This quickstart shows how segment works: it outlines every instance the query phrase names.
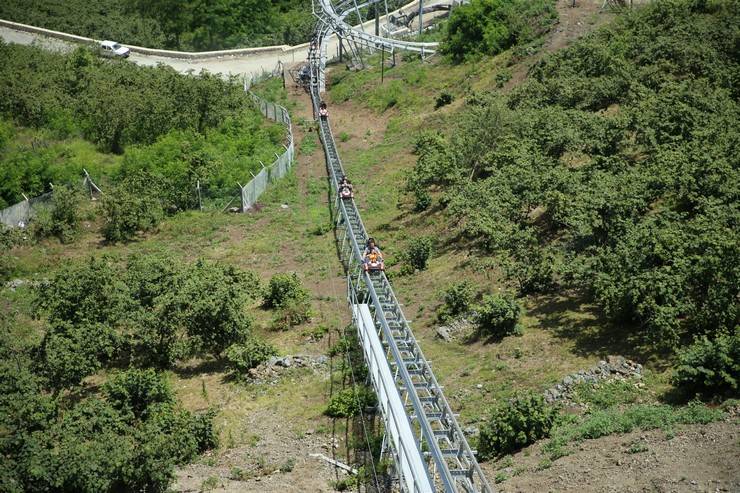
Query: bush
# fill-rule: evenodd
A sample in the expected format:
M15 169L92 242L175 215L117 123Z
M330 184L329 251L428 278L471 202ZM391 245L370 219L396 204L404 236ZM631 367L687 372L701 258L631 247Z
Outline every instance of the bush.
M41 355L39 372L46 376L53 389L58 390L79 384L86 377L95 373L106 363L110 360L120 347L119 337L108 325L95 323L83 323L73 324L66 322L58 322L46 334L41 345Z
M147 173L142 172L131 175L109 191L103 196L102 205L104 221L103 234L106 240L111 242L128 241L134 238L138 232L146 232L156 227L164 216L163 205L158 195L155 183Z
M138 419L145 418L148 408L153 405L165 403L170 404L174 402L174 394L169 383L162 374L152 369L130 369L116 374L104 384L103 390L108 400L114 408L127 412L131 412Z
M217 414L217 410L213 409L209 409L208 411L197 414L192 417L191 424L191 435L196 441L198 453L200 453L217 448L219 444L219 437L214 427L214 419Z
M275 274L270 280L266 290L263 296L263 305L267 308L281 308L293 302L308 304L309 300L309 292L303 287L300 279L296 273L284 273L282 274Z
M454 61L461 62L468 56L478 54L495 55L516 44L524 44L534 40L546 32L557 18L553 0L473 0L468 4L453 10L449 20L446 36L442 44L442 51L450 55Z
M453 95L443 90L436 98L435 103L435 110L452 103L454 99Z
M255 337L251 337L246 343L240 344L235 344L229 347L226 352L226 358L230 367L234 370L240 373L245 373L250 369L254 368L267 361L272 357L278 354L276 348L272 345Z
M30 222L31 231L34 237L38 239L53 236L57 237L62 243L70 243L78 236L80 229L80 218L79 211L81 199L79 192L69 186L57 186L53 192L50 206L40 208Z
M502 295L484 295L480 304L475 308L479 331L485 335L497 338L502 338L506 336L520 334L522 330L519 320L521 312L521 308L518 302L509 294Z
M478 451L481 458L488 459L508 454L548 436L557 416L557 410L547 405L541 395L533 393L521 393L508 401L493 408L487 420L481 428L478 444Z
M404 257L406 261L413 269L421 271L426 269L428 261L432 254L434 240L430 237L422 237L411 240L404 254Z
M173 326L184 328L194 348L218 356L232 344L238 344L247 340L251 332L252 320L245 311L246 304L259 290L259 280L253 273L242 271L231 266L199 260L188 269L183 269L175 279L175 285L160 304L161 316Z
M334 394L329 403L325 412L326 415L333 418L344 418L357 416L367 407L375 406L377 401L374 392L367 388L363 387L350 387L342 390Z
M311 320L311 312L310 305L307 300L305 301L291 301L284 303L275 316L273 323L273 328L276 330L286 330Z
M453 284L448 287L443 294L443 303L440 307L437 312L438 319L443 322L466 313L470 310L470 306L475 294L475 287L468 281L463 281Z
M740 330L735 330L733 334L722 334L713 339L703 336L679 354L679 364L673 375L673 383L688 393L695 394L705 397L717 396L722 397L737 396L740 389Z

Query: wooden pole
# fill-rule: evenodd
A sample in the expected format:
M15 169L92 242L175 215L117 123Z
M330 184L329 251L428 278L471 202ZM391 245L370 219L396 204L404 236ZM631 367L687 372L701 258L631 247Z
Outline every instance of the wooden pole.
M384 55L385 51L384 49L384 45L382 45L381 48L381 84L385 83L384 82Z

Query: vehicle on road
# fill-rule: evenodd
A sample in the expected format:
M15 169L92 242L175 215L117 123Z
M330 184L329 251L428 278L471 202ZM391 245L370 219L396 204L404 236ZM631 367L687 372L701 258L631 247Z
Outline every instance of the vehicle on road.
M130 49L116 42L108 40L100 42L100 54L103 56L115 58L119 57L122 58L128 58L130 55Z

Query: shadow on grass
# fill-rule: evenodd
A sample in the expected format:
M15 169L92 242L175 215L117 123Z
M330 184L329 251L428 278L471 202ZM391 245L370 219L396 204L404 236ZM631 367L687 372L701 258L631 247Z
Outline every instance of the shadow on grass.
M191 364L187 363L175 366L172 371L181 378L190 378L201 374L212 373L227 373L227 362L225 358L216 359L208 358L210 359L200 360Z
M576 294L564 296L545 296L535 299L536 306L528 313L538 319L540 327L560 338L574 341L573 353L585 357L603 357L611 354L620 355L643 363L650 362L660 367L668 364L655 348L647 344L635 331L635 326L610 322L597 307L587 303L584 299Z

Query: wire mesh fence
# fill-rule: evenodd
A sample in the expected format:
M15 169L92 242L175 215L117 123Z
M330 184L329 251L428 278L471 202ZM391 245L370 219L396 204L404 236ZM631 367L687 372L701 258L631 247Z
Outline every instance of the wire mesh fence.
M252 92L248 92L250 96L266 118L286 125L288 133L288 144L284 146L286 150L280 155L276 155L276 160L268 166L264 166L245 186L240 185L241 205L241 211L244 212L250 209L265 190L269 184L285 176L291 169L294 158L294 140L292 130L292 125L288 110L279 104L264 100ZM282 69L280 65L278 70L282 73ZM249 90L245 83L245 90Z
M48 203L52 197L52 192L48 192L39 196L28 199L13 205L0 211L0 222L10 227L18 227L23 228L26 226L36 210L41 206Z

